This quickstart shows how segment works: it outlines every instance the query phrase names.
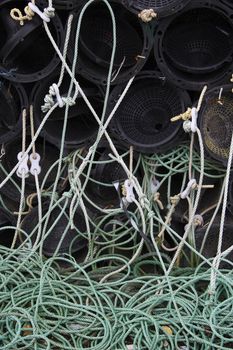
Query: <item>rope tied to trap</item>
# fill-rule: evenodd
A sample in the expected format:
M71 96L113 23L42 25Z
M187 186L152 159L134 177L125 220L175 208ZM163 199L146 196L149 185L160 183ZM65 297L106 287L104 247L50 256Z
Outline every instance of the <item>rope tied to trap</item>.
M156 18L157 17L157 13L152 9L145 9L141 11L138 15L138 16L144 23L148 23L152 21L152 19Z
M16 21L18 21L21 26L25 25L25 21L31 21L35 15L36 14L40 16L42 20L48 23L55 15L55 10L54 8L49 6L42 11L39 8L35 3L35 0L32 0L24 9L24 15L22 12L19 8L15 8L11 9L10 14L11 18Z

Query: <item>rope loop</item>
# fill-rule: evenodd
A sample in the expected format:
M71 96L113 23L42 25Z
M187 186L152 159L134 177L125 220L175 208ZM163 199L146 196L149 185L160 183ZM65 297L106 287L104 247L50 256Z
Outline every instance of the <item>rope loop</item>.
M196 179L191 179L188 184L186 189L180 194L180 198L182 199L186 199L189 195L191 191L192 190L196 188L197 187L197 183Z
M49 23L51 19L55 16L55 9L53 7L49 7L44 9L43 12L33 3L31 2L29 2L28 6L31 10L33 12L39 15L43 21Z
M13 8L10 12L10 15L13 20L18 21L22 27L25 23L24 23L26 20L31 21L33 18L35 14L30 8L31 7L27 6L24 9L25 15L22 14L21 10L17 8Z
M180 199L180 195L174 195L176 196L171 196L170 199L170 201L173 206L177 206L181 198Z
M43 12L35 5L35 0L32 0L24 9L24 16L21 10L17 8L13 8L10 12L10 15L13 20L18 21L22 27L25 23L25 21L31 21L35 15L36 13L40 16L42 20L48 23L55 15L55 8L54 8L50 6L44 9Z
M62 97L60 94L59 88L57 84L55 83L51 85L49 89L49 94L46 95L44 99L45 104L41 106L41 109L43 113L47 113L55 104L57 102L59 107L62 108L67 104L70 106L76 105L74 104L76 103L75 100L71 97ZM55 100L54 98L55 96Z
M164 210L164 206L161 200L160 199L160 193L158 192L157 191L154 195L154 200L157 204L160 209L163 210Z

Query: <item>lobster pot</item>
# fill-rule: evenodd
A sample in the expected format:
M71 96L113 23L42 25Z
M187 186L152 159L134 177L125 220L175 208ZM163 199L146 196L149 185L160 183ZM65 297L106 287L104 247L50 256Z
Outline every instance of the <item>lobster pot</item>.
M203 137L204 145L207 154L213 159L226 165L228 160L231 140L233 129L232 111L233 105L233 97L230 84L225 86L216 88L212 90L207 93L203 102L201 110L199 114L199 126Z
M24 15L24 9L28 3L27 1L15 0L14 1L6 0L1 2L0 7L0 19L1 23L0 44L0 71L2 76L7 79L13 81L26 83L27 82L33 82L42 79L53 71L57 66L59 62L59 59L45 31L42 19L37 15L34 16L32 21L25 20L21 26L20 21L15 20L10 16L11 9L18 8ZM61 21L56 12L54 17L52 18L49 27L51 31L52 35L58 46L61 50L63 39L63 29Z
M169 83L163 81L155 74L149 72L141 74L137 77L114 115L110 128L113 133L124 146L133 145L135 150L145 153L150 153L166 151L178 144L182 139L183 131L181 122L171 123L170 119L175 116L184 112L190 103L190 98L186 91L180 89ZM122 84L116 87L113 91L110 100L109 109L111 110L126 86Z
M96 1L86 10L82 20L79 42L78 53L78 61L75 69L86 78L92 81L106 85L113 47L113 25L109 10L105 4L100 1ZM149 27L147 26L134 15L125 9L119 2L111 1L111 5L116 19L116 49L113 66L112 78L111 80L113 84L128 80L140 70L145 63L148 57L152 43L152 35ZM77 24L79 20L79 12L74 16L74 24L71 36L71 42L69 54L69 58L73 63L73 59L75 52L75 45L77 29Z
M113 160L108 155L112 152L109 148L98 148L96 154L96 159L93 165L89 181L87 185L85 194L89 199L89 201L93 202L101 208L109 208L118 207L120 204L120 199L116 189L113 183L119 183L120 187L128 177L122 166L117 161ZM137 165L137 156L135 155L133 162L134 166L135 174L140 182L140 170ZM119 153L121 154L123 159L126 164L129 164L129 157L128 152L124 152L122 149L118 148Z
M217 2L196 1L194 0L177 15L162 20L158 25L155 37L155 43L154 50L157 63L162 72L165 77L180 86L192 90L200 90L206 83L209 87L216 86L221 82L228 80L233 66L233 27L232 16L233 12L226 6Z
M80 94L79 93L75 104L69 107L67 124L65 138L65 148L80 148L87 144L94 139L97 134L99 126L94 116ZM43 128L42 133L45 138L51 143L59 147L60 147L64 122L65 110L65 104L63 108L56 108L52 113ZM45 80L39 82L35 85L31 95L31 100L34 106L34 111L36 123L39 126L45 115L42 111L41 107L44 103L44 99L49 90L50 86L59 79L59 75L57 74L51 76ZM78 78L79 81L85 94L98 116L101 115L103 103L103 96L101 90L96 85ZM66 75L59 90L62 97L66 98L70 87L70 78ZM73 88L70 95L72 97L75 89Z

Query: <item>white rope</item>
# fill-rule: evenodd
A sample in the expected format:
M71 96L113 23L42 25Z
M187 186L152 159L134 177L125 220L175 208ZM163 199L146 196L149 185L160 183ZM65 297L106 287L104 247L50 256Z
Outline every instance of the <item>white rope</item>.
M189 222L186 227L185 232L183 236L175 254L174 255L170 265L167 271L167 275L169 275L177 260L181 252L187 238L189 234L189 232L193 223L194 217L195 217L199 202L201 194L201 190L203 181L204 173L204 147L202 138L200 130L197 128L196 132L197 132L199 142L200 152L201 165L200 174L196 197L192 212L190 213L190 217Z
M29 1L28 5L31 10L38 15L39 15L44 22L49 23L51 19L55 16L55 9L52 7L48 7L43 10L43 13L34 3L30 2Z
M216 284L217 272L219 268L221 259L221 253L223 240L224 226L227 205L228 191L230 175L233 158L233 133L232 135L230 149L227 168L226 175L224 194L223 200L223 204L221 216L219 235L217 251L217 255L213 261L211 274L210 285L210 294L214 293L216 288Z
M34 170L34 174L36 189L38 205L38 222L39 226L38 229L37 236L33 245L32 249L36 249L36 247L39 241L40 241L42 226L42 207L41 192L39 184L38 174L37 171Z
M17 220L16 229L11 246L12 250L15 246L19 232L21 220L23 209L24 204L25 188L25 179L28 175L29 170L28 167L27 163L28 159L28 155L27 157L23 163L18 167L17 174L21 179L21 180L20 201ZM26 110L24 110L22 114L22 150L18 155L17 157L19 161L23 156L25 152L26 144Z
M191 179L188 184L186 189L180 194L181 199L185 199L189 196L192 189L196 189L197 185L197 183L196 179Z

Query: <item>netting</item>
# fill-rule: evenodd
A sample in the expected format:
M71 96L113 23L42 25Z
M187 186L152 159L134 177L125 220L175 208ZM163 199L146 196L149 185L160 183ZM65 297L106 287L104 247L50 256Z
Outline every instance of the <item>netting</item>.
M79 31L86 10L95 0L87 1L80 13L71 68L66 59L73 16L69 15L66 28L66 38L62 52L54 39L49 22L52 4L51 0L47 3L50 10L37 12L42 18L46 35L61 62L59 73L49 87L41 81L39 97L44 92L40 116L34 116L39 107L32 104L26 110L22 104L22 113L14 108L14 113L22 122L17 136L1 146L0 182L0 349L70 350L75 349L113 350L194 349L233 349L232 331L233 265L232 219L228 204L231 199L233 146L232 129L228 149L228 160L223 164L205 156L205 140L197 122L205 102L206 86L200 93L199 102L185 112L180 106L179 93L165 99L166 85L156 85L158 96L161 90L162 97L159 102L173 105L177 97L177 108L169 109L170 124L176 123L185 136L162 152L137 153L131 143L115 141L109 126L130 96L138 79L132 76L114 99L109 100L111 81L115 73L116 25L117 18L107 0L100 1L106 8L112 24L112 48L107 67L107 80L100 109L95 110L92 94L88 94L82 79L75 72L78 59ZM78 113L82 114L84 104L98 127L91 146L83 145L72 149L66 147L69 123ZM43 136L43 130L53 133L57 126L59 137L59 148L49 143ZM215 103L221 102L227 106L227 100L222 94ZM60 122L49 129L48 125L56 120ZM153 99L157 95L152 91Z
M152 9L156 12L159 17L165 17L175 13L182 9L185 6L191 1L189 0L122 0L122 3L126 5L130 10L136 13L138 13L143 10L146 9Z
M209 92L204 103L203 102L202 111L200 114L200 126L202 130L203 138L205 147L210 156L224 163L226 163L229 157L229 147L231 142L232 128L233 127L232 120L232 112L233 108L232 101L232 94L230 86L225 86L221 89L215 89Z

